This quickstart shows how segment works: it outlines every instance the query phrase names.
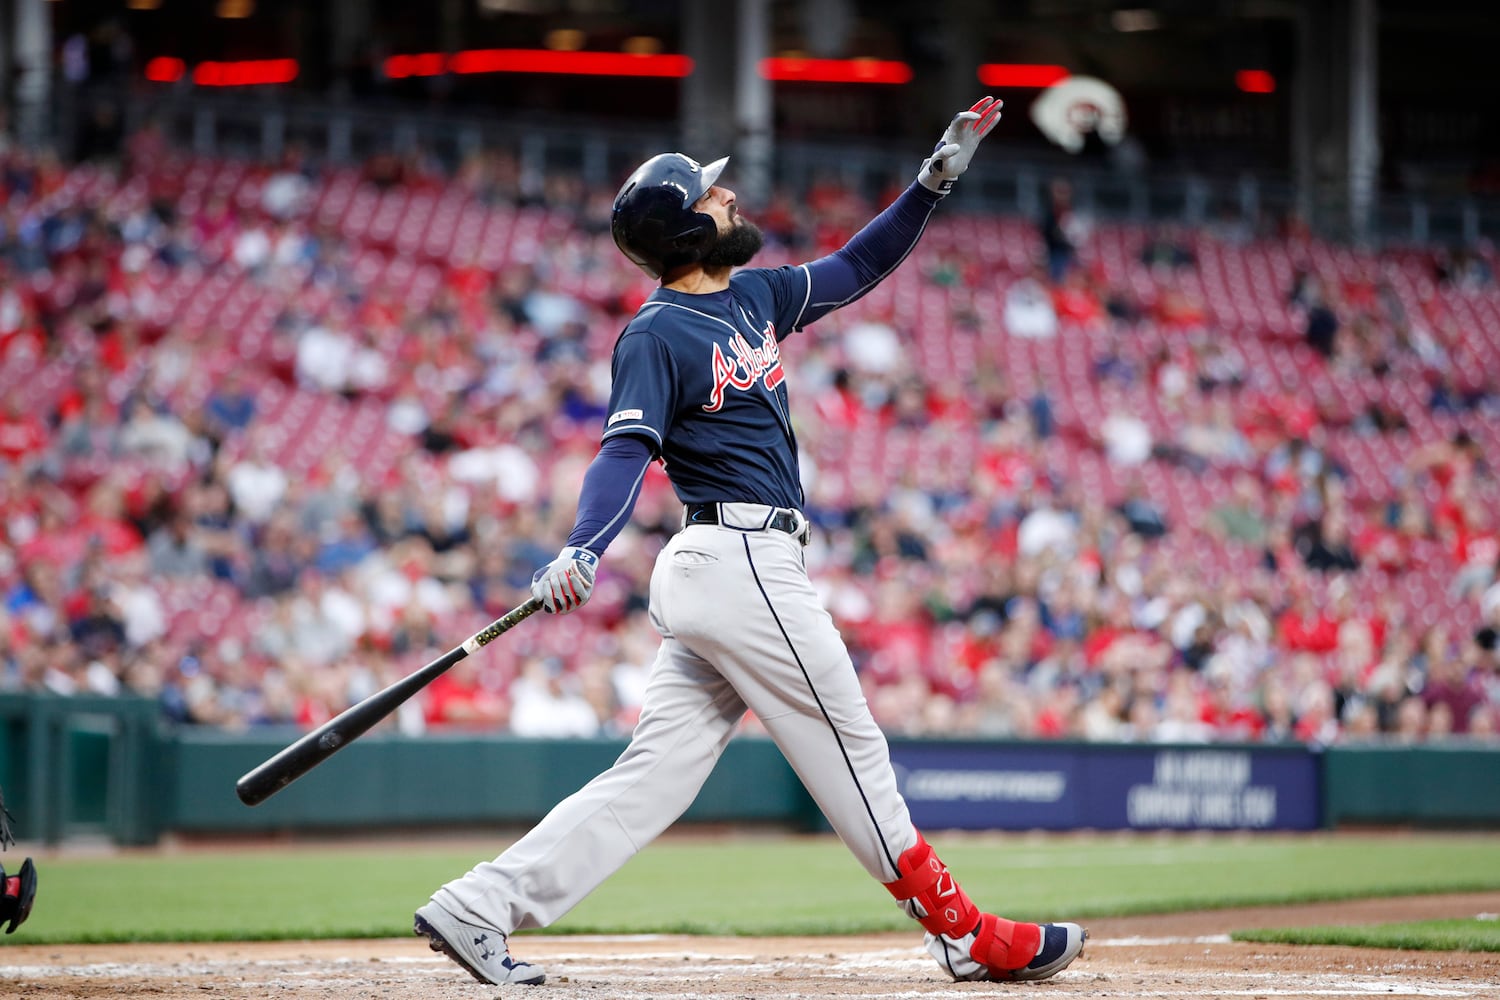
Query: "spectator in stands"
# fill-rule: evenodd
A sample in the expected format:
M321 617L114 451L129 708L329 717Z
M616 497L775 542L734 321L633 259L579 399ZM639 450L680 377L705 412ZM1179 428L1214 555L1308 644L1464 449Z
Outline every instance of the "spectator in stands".
M1467 672L1465 660L1454 652L1429 659L1426 665L1426 676L1422 691L1422 699L1427 708L1429 729L1433 724L1435 715L1441 714L1442 718L1439 727L1450 733L1467 733L1471 716L1475 709L1483 703L1483 695Z
M254 546L248 573L243 582L243 591L250 597L273 596L287 592L298 586L302 575L311 565L308 550L313 543L298 531L290 511L282 510L271 514L259 532Z
M245 374L239 366L232 366L216 383L205 405L210 428L222 438L247 430L256 415L255 395L249 387Z
M1493 280L1492 272L1484 257L1467 247L1460 247L1452 249L1441 248L1434 254L1433 275L1439 284L1465 291L1477 290L1489 286Z
M314 323L301 332L296 341L295 370L299 382L308 388L338 393L349 388L354 369L357 345L354 339L342 325L336 322Z
M1143 246L1140 255L1141 264L1151 268L1163 268L1169 270L1194 267L1196 263L1196 256L1186 239L1178 228L1169 224L1163 224L1155 227Z
M1297 704L1296 721L1293 732L1299 741L1317 746L1328 746L1337 742L1341 733L1340 721L1335 709L1335 699L1331 686L1323 679L1315 679L1302 688Z
M1057 334L1058 316L1046 286L1035 275L1027 275L1016 280L1007 288L1004 303L1004 328L1009 335L1026 339L1049 339Z
M1472 636L1473 682L1485 703L1495 709L1500 709L1500 628L1489 624L1482 624Z
M602 724L594 706L579 691L576 677L567 674L561 661L553 656L531 660L524 665L521 675L512 686L511 731L520 736L585 738L597 735Z
M86 657L102 657L116 653L126 640L125 627L119 610L111 598L109 588L100 582L87 587L82 610L69 622L68 635Z
M38 415L26 411L17 394L9 394L0 413L0 462L17 464L28 463L42 453L49 443L50 435Z
M1099 331L1106 328L1106 313L1099 294L1088 274L1082 268L1073 268L1052 288L1053 307L1060 323L1090 331Z
M1359 567L1359 560L1354 551L1349 529L1347 512L1336 506L1328 509L1319 517L1306 522L1297 529L1294 536L1294 544L1308 568L1317 571L1353 571Z
M1221 388L1240 389L1245 382L1245 367L1242 358L1235 352L1230 350L1215 337L1194 341L1193 351L1196 356L1195 368L1198 390L1208 395Z
M273 246L271 232L268 226L257 217L241 212L236 214L231 227L235 234L232 238L229 260L253 279L259 280L264 277L271 260Z
M1157 322L1168 331L1188 331L1200 329L1208 318L1204 304L1197 295L1189 291L1173 273L1165 280L1154 304L1152 311Z
M123 420L117 434L117 450L121 456L140 459L168 473L184 473L193 458L204 458L202 444L188 427L165 406L155 410L143 400L136 399L127 402L122 411Z
M310 170L307 165L305 151L298 143L288 145L282 156L280 165L266 180L261 191L261 207L271 217L281 220L289 219L303 212L311 193Z
M1121 338L1112 335L1107 341L1104 349L1093 358L1091 365L1091 376L1096 382L1107 383L1113 382L1126 387L1134 383L1141 374L1136 365L1124 355Z
M1432 441L1413 451L1406 461L1406 468L1412 475L1426 478L1438 485L1446 493L1455 482L1464 482L1476 476L1490 474L1489 464L1475 438L1466 430L1459 430L1447 438Z
M1301 309L1304 317L1304 338L1306 343L1326 359L1333 358L1336 338L1340 324L1330 292L1318 276L1306 270L1298 270L1294 275L1293 284L1288 296L1290 304Z
M1044 200L1044 207L1040 228L1046 254L1048 273L1053 284L1059 284L1072 269L1076 258L1078 245L1085 235L1086 226L1073 207L1071 185L1060 177L1049 184Z
M495 685L486 683L482 666L476 658L465 658L438 678L424 691L423 700L426 723L431 726L460 727L489 730L505 724L511 715L511 707L508 700Z
M1121 468L1133 468L1141 465L1150 459L1153 453L1154 439L1150 426L1136 414L1123 395L1107 387L1104 398L1105 416L1099 427L1099 443L1111 464Z
M248 446L244 454L238 458L221 456L225 467L222 477L236 514L243 517L252 525L260 525L266 522L287 492L289 481L285 471L275 460L269 438L263 433L248 438Z
M1462 499L1460 520L1449 523L1444 532L1452 547L1453 561L1458 567L1452 586L1455 595L1462 598L1470 598L1483 591L1495 582L1497 565L1500 565L1500 529L1496 525L1493 510L1476 495L1470 493Z
M1159 503L1150 498L1146 491L1144 483L1139 475L1134 475L1130 479L1124 496L1115 508L1124 519L1130 531L1147 539L1159 538L1167 534L1169 529L1164 512Z
M208 575L210 567L208 553L198 537L190 515L186 510L179 508L173 512L166 522L148 536L147 543L151 572L162 577L200 578Z
M1226 396L1220 395L1208 400L1196 395L1188 402L1186 415L1177 436L1175 453L1191 469L1201 473L1209 468L1230 466L1239 467L1248 466L1255 457L1248 440L1235 423L1231 402Z
M1265 496L1253 474L1246 471L1235 474L1229 497L1210 510L1204 524L1206 529L1233 541L1250 545L1262 545L1266 539L1268 524L1265 508Z

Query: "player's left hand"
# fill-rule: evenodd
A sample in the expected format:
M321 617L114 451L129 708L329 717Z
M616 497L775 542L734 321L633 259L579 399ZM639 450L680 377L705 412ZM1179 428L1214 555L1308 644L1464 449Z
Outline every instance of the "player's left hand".
M994 127L1000 118L1003 101L986 96L977 102L968 110L957 114L949 124L933 153L921 166L918 181L936 193L947 194L954 182L966 170L979 143Z
M591 596L599 558L593 551L579 547L565 547L551 563L536 572L532 584L532 595L542 602L544 610L550 613L568 613L581 607Z

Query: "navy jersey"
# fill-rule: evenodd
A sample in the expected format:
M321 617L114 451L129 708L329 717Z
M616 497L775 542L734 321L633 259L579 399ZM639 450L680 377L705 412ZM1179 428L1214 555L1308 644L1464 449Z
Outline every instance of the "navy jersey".
M664 460L669 479L682 502L745 501L793 508L801 506L802 490L779 343L805 318L811 282L807 266L744 269L732 275L727 291L697 295L659 288L643 306L618 338L612 357L612 389L603 439L625 434L643 437Z

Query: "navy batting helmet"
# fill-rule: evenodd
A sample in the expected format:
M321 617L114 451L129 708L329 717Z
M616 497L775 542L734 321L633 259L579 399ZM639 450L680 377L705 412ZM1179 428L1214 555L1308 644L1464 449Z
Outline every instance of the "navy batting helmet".
M611 228L615 242L622 252L651 277L659 279L668 270L700 260L717 239L717 224L712 217L691 207L712 187L728 161L728 156L704 165L681 153L664 153L651 158L635 170L621 188L613 203Z

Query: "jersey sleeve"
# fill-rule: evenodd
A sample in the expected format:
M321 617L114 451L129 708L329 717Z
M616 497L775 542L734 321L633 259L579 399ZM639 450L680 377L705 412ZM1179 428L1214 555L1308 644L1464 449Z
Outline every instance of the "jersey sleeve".
M782 266L774 268L759 268L742 271L735 275L735 280L754 281L761 283L770 300L772 320L777 331L776 338L778 343L795 330L801 329L808 320L803 320L803 314L808 308L811 285L809 274L805 266Z
M640 494L642 483L653 455L646 441L632 435L621 434L605 442L586 472L582 485L575 524L566 544L588 549L600 556L627 523Z
M666 344L658 337L647 331L627 331L616 344L612 359L612 386L602 441L627 434L639 437L646 441L654 454L660 455L676 402L675 395L674 360Z
M808 274L809 290L808 301L798 322L799 328L863 296L899 266L917 245L941 197L914 181L895 201L859 231L841 249L802 267Z

